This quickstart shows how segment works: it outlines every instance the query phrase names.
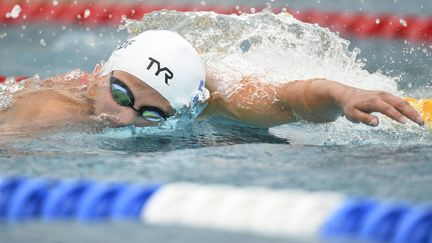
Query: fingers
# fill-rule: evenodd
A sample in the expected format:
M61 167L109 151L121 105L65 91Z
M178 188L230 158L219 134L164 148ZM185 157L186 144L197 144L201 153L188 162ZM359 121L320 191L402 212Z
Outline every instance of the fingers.
M409 105L409 103L402 99L385 92L377 92L375 96L363 104L358 106L357 108L364 113L379 112L403 124L407 123L409 119L415 122L420 125L424 125L424 121L420 115L414 108Z
M376 126L380 123L379 122L378 118L370 114L357 109L354 109L350 115L346 114L347 119L348 119L353 122L356 123L360 122L370 126Z
M394 95L389 95L386 99L388 103L389 103L404 116L420 125L424 125L424 121L420 114L406 101L398 97L392 96Z
M403 124L406 124L408 121L406 117L394 107L390 104L386 102L382 101L378 101L374 104L374 108L371 110L368 111L371 112L379 112L391 118L392 119L397 121Z

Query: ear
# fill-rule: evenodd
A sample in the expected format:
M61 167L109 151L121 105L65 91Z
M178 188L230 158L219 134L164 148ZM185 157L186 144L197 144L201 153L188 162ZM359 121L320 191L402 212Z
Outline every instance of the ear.
M99 92L100 94L102 89L106 89L108 86L108 80L107 82L108 76L104 76L102 77L94 77L91 79L89 81L87 88L86 94L88 98L94 98Z
M93 82L89 83L89 84L87 88L86 94L88 98L93 98L95 97L98 86L97 82Z

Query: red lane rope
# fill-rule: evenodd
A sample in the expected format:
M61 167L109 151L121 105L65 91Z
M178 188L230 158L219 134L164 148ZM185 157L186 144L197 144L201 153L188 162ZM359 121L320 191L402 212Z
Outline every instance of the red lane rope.
M29 77L21 76L16 76L18 77L13 77L17 83L18 82L19 82L23 80L28 78ZM0 76L0 83L4 83L2 82L6 81L7 78L10 78L5 76Z
M11 10L17 3L13 1L0 1L0 23L13 24L43 22L48 22L64 24L105 25L115 25L119 24L122 16L134 19L140 19L146 13L162 9L168 9L180 11L213 11L225 14L238 14L240 10L244 12L248 8L229 6L177 5L153 5L114 3L96 3L81 2L77 3L65 2L55 5L50 1L42 1L18 4L22 9L17 18L10 17ZM391 39L405 39L417 42L428 41L432 42L432 17L408 16L397 16L389 14L371 15L373 14L357 13L329 12L313 10L308 10L300 12L292 10L287 10L299 20L310 23L315 23L346 35L352 35L358 37L377 37ZM275 12L280 12L280 9L274 9Z

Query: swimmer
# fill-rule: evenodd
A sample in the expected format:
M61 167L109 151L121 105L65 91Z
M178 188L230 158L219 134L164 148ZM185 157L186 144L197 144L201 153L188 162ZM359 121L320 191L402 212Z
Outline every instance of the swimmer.
M406 123L410 120L422 126L424 122L420 114L405 100L383 91L369 91L348 86L336 81L319 78L307 80L290 80L282 84L272 84L261 82L256 77L246 76L239 82L232 82L239 85L228 97L221 95L217 85L221 76L216 71L205 67L195 49L177 33L161 30L145 31L127 40L114 51L107 62L101 66L97 66L92 74L83 74L73 80L63 75L40 81L40 85L30 85L12 95L13 99L9 107L0 111L0 130L5 131L33 131L91 124L102 127L118 127L131 125L140 126L156 126L179 116L181 112L190 111L193 117L201 119L211 116L221 116L254 126L267 128L300 120L304 120L318 123L333 121L341 115L353 122L377 127L379 120L371 112L379 112L401 123Z

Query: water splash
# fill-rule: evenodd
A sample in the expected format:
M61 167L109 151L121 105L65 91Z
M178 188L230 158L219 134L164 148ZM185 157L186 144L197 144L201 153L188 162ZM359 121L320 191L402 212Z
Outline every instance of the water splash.
M269 82L288 82L292 80L306 79L318 77L332 79L360 88L383 90L397 94L401 94L397 89L397 78L390 78L378 73L369 74L364 68L364 63L356 58L361 51L357 48L349 51L349 41L342 39L339 35L317 25L303 23L285 12L274 14L267 8L257 14L225 15L209 12L187 12L165 11L154 12L146 15L139 21L125 19L122 29L127 29L130 35L135 35L143 31L153 29L166 29L178 32L193 45L202 56L209 68L220 70L221 80L228 80L229 82L219 84L222 91L230 90L234 82L245 76L253 76Z
M243 77L248 76L257 78L262 82L268 82L276 84L305 79L316 78L325 78L338 81L351 86L367 89L387 91L396 95L402 96L404 92L397 89L399 78L386 76L379 71L371 73L364 69L365 61L357 58L361 50L357 48L350 49L350 42L342 38L337 34L317 25L300 22L285 11L275 15L269 8L265 8L262 12L250 14L244 13L240 15L224 15L211 12L181 12L164 10L151 13L144 16L142 20L131 20L124 18L120 29L126 29L131 37L143 31L155 29L164 29L178 32L194 46L202 57L208 68L214 71L219 76L217 86L219 92L223 95L228 96L233 93ZM282 131L292 131L292 129L308 134L323 134L320 138L314 139L309 136L316 144L330 145L341 144L370 144L387 142L391 143L401 141L401 137L417 138L409 141L423 143L430 139L424 139L426 132L415 126L405 126L401 128L393 122L383 118L379 127L372 129L363 125L350 124L346 119L342 118L332 123L321 125L312 124L288 125L282 127Z
M17 82L15 78L10 78L6 79L3 83L0 84L0 111L3 110L8 109L11 105L14 100L14 93L18 92L26 87L35 87L39 85L39 81L40 79L38 75L34 75L36 76Z

